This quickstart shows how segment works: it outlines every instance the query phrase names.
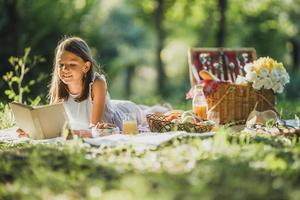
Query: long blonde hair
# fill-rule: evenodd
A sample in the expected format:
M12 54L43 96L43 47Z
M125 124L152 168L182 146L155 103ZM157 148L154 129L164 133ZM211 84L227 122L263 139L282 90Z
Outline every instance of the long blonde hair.
M68 99L69 95L67 85L63 83L60 79L58 75L58 59L63 51L67 51L72 53L80 57L86 62L88 61L91 62L91 66L89 70L84 77L83 82L84 86L83 87L83 91L81 95L74 99L78 102L82 101L88 98L89 92L89 86L92 81L93 77L93 68L98 68L96 61L92 57L89 47L86 42L82 39L78 37L65 37L60 41L59 41L58 45L55 50L55 55L53 63L52 81L51 81L49 93L50 101L51 104L61 102Z

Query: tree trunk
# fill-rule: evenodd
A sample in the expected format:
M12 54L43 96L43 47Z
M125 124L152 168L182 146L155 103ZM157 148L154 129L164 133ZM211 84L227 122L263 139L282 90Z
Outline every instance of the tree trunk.
M217 33L217 40L216 45L217 47L221 47L224 46L225 42L225 38L226 24L226 14L227 4L227 0L219 0L218 6L220 14L219 27L219 29Z
M128 66L126 70L125 83L125 93L126 91L125 95L127 99L129 98L132 93L132 89L131 84L132 86L131 82L132 84L132 78L135 70L135 66L129 66L129 68Z
M213 20L213 12L212 10L208 10L207 18L206 19L200 32L199 36L198 43L197 43L199 47L201 47L205 46L205 41L207 41L211 32L212 28Z
M157 42L155 54L156 60L156 64L158 72L158 91L160 95L165 96L166 96L165 83L166 76L165 72L161 58L161 53L163 46L164 37L165 37L164 31L162 26L163 18L164 17L163 14L164 9L163 8L163 0L156 0L157 6L155 10L154 17L155 22L155 26Z
M4 11L6 12L7 20L8 18L6 25L3 29L10 38L12 38L12 42L10 45L14 50L18 52L18 43L15 41L18 39L19 27L20 23L19 22L20 18L17 9L17 0L5 0L4 3Z
M4 23L0 31L1 39L0 37L0 42L2 47L0 49L0 57L4 59L0 61L1 66L9 66L8 59L10 56L19 54L23 51L19 48L19 39L20 23L20 19L17 8L17 0L4 0L3 6L4 16L5 16ZM6 68L1 67L1 77L5 72Z
M291 41L293 49L292 52L292 58L293 62L292 67L292 71L297 71L300 67L300 46L299 42L295 39L292 39Z

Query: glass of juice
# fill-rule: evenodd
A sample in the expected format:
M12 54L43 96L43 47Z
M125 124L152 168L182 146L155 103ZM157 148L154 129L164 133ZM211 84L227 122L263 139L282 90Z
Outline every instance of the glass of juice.
M133 113L127 113L124 118L122 123L123 131L124 134L136 134L138 133L137 122L136 115Z

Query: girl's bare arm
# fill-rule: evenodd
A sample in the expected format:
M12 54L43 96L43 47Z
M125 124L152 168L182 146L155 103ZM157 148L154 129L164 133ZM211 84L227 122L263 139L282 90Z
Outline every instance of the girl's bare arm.
M92 86L92 100L93 100L91 116L90 121L90 123L96 125L97 123L102 121L102 119L105 109L106 90L106 85L104 81L102 80L95 80Z

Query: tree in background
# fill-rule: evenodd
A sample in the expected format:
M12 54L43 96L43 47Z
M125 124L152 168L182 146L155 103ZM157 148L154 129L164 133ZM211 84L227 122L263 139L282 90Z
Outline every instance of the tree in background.
M163 0L156 0L155 3L154 16L154 20L156 36L156 42L157 40L156 47L155 55L156 59L156 64L158 72L158 88L159 94L166 95L167 92L165 82L166 77L165 72L161 58L161 52L163 48L165 36L165 33L163 25L165 5Z
M137 1L131 0L72 0L56 1L46 0L42 1L26 0L2 0L0 4L0 42L2 46L0 50L0 71L2 76L5 72L8 58L12 55L17 56L22 53L24 48L30 46L34 55L40 55L46 58L47 62L36 67L28 76L32 79L43 79L39 87L31 89L37 93L44 93L50 77L40 77L43 73L51 71L52 66L53 52L58 40L64 35L75 35L85 38L90 45L93 53L107 74L110 82L114 82L121 73L126 79L122 80L123 94L138 93L140 91L132 91L132 77L136 76L136 70L141 66L156 69L157 81L152 85L157 84L157 94L169 97L183 98L185 93L189 86L187 71L187 49L192 46L207 47L221 46L232 47L254 46L259 56L271 56L287 65L290 70L299 71L299 20L299 0L284 1L276 0L235 0L231 1L219 0L144 0ZM5 85L0 81L0 86Z
M16 56L20 56L25 48L30 46L32 50L32 55L40 55L47 59L45 63L37 65L34 70L29 70L28 79L40 80L40 83L32 87L32 97L42 94L46 96L45 90L50 80L49 73L52 69L52 64L54 49L59 39L64 35L81 35L80 25L86 14L97 0L86 0L80 1L76 0L56 1L46 0L42 1L28 0L5 0L0 2L0 18L2 19L0 25L0 42L2 46L0 52L1 61L0 62L0 76L2 77L8 69L8 58L13 55ZM1 82L1 87L5 85ZM48 76L44 77L46 73Z
M219 21L218 29L217 33L216 44L217 47L221 47L224 46L225 42L226 30L226 16L227 4L227 0L218 0L218 9L220 14Z
M123 89L125 97L129 98L132 92L132 79L134 75L136 67L144 63L144 64L150 62L146 55L150 53L147 49L152 46L145 26L138 20L136 10L125 1L121 1L114 4L112 3L108 5L102 5L100 9L104 12L105 9L109 9L109 12L103 16L98 26L100 26L101 30L99 34L101 38L108 38L104 40L98 48L99 54L101 54L100 62L103 63L103 68L110 79L114 79L121 73L125 75L124 80Z

